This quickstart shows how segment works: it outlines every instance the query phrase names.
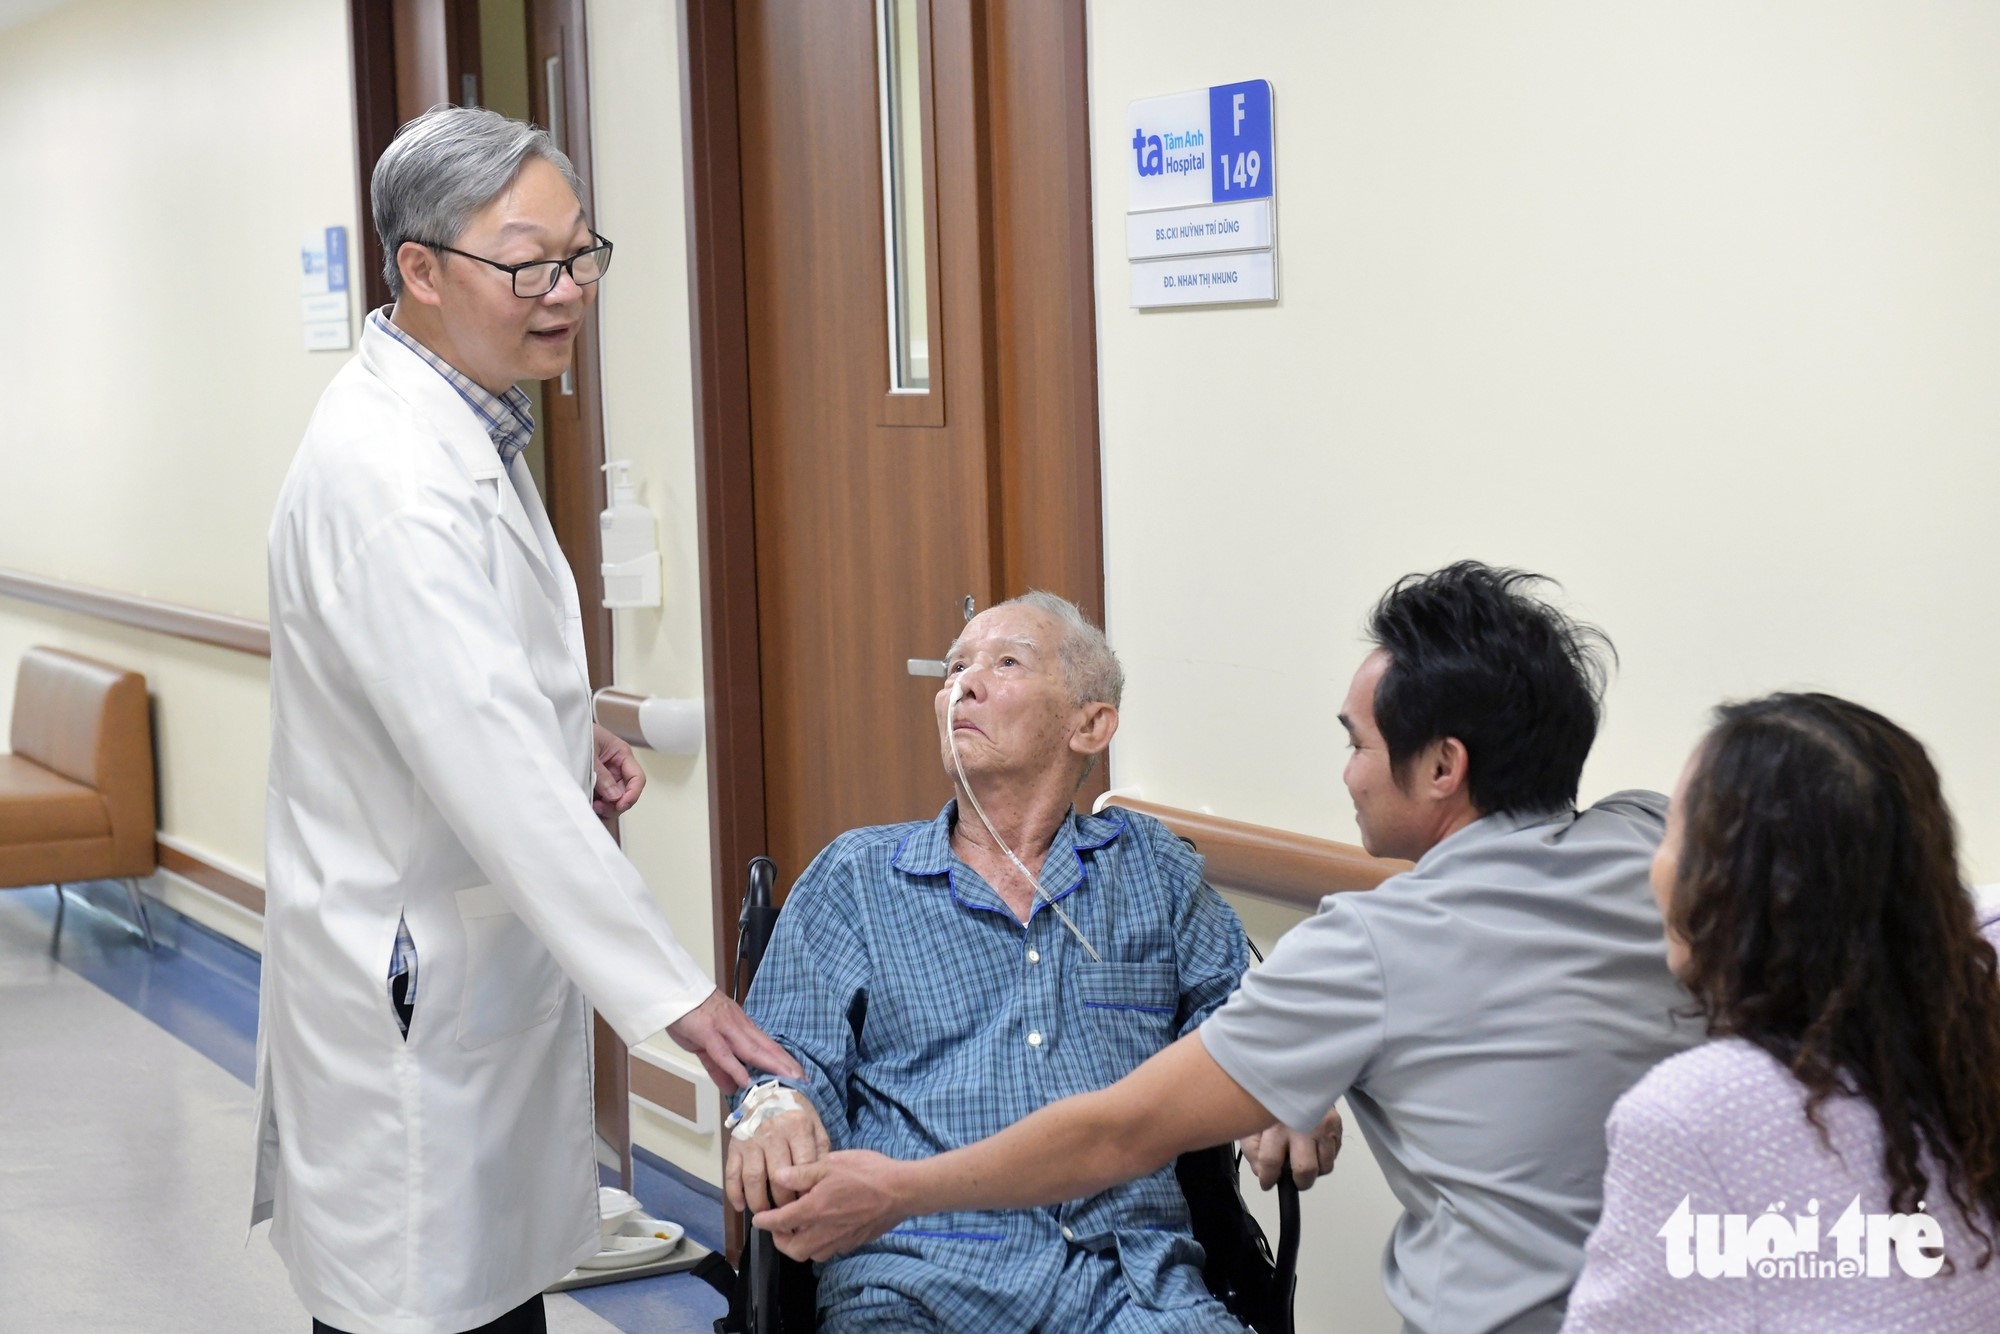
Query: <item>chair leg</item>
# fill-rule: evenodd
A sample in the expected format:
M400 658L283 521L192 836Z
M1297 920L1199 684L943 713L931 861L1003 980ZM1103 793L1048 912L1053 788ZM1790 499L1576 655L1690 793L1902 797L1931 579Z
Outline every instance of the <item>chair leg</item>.
M61 883L54 886L56 893L56 909L54 930L51 941L50 952L52 957L59 957L59 945L66 904L66 900Z
M123 881L146 947L150 953L155 951L155 943L143 895L138 887L136 879L128 877Z

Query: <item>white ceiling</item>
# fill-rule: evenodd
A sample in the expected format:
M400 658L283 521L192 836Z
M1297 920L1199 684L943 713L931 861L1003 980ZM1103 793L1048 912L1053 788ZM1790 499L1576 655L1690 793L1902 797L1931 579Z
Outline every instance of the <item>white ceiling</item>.
M65 4L69 0L0 0L0 32L23 24Z

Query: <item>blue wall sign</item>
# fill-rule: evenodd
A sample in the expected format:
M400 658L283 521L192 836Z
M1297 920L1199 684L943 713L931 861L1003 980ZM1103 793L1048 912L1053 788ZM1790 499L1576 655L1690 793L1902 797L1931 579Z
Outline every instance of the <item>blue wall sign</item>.
M334 226L325 228L326 290L330 292L345 292L349 289L347 245L347 234L345 226Z
M1209 120L1212 149L1212 203L1272 197L1274 172L1270 83L1256 80L1209 88Z

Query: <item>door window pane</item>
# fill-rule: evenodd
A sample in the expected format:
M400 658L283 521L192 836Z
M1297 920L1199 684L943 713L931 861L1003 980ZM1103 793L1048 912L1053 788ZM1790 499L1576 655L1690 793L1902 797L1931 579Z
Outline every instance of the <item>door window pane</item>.
M881 103L885 238L891 391L927 393L930 387L929 326L924 216L925 194L917 0L878 0L877 13L879 78Z

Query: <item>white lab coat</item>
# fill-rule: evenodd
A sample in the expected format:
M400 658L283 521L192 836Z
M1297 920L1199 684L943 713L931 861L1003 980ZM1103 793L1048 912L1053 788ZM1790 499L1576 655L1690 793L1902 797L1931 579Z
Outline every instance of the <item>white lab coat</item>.
M473 412L432 367L372 326L319 403L281 493L269 536L272 748L267 794L267 910L258 1049L258 1147L252 1225L264 1219L312 1316L348 1331L447 1332L477 1327L527 1300L598 1248L589 1004L632 1044L704 1001L714 986L673 936L644 883L593 815L591 709L577 593L523 461L507 472ZM406 919L421 962L409 1039L400 1034L386 981L399 917Z

